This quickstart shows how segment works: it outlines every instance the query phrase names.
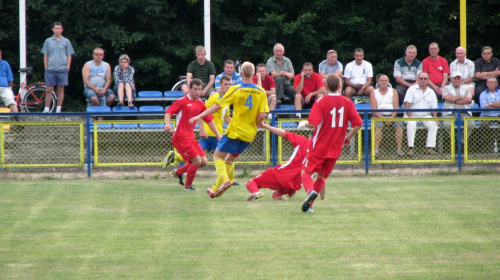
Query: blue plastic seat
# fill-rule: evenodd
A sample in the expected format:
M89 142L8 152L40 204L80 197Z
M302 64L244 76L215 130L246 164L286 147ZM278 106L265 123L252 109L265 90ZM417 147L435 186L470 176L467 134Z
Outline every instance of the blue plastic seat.
M108 106L88 106L86 110L89 113L94 113L111 112L111 108ZM98 127L98 129L111 129L111 124L99 124ZM93 130L94 126L94 124L91 120L90 127L90 129Z
M281 124L281 128L296 129L297 127L297 123L295 122L282 122Z
M162 98L163 96L162 92L160 91L141 91L138 93L138 97L141 98Z
M185 96L184 95L182 91L165 91L164 93L164 97L169 99L172 100L176 100L181 98Z
M138 128L138 124L136 123L118 123L113 125L113 127L116 129L136 129ZM120 106L115 106L117 107L113 107L112 111L115 112L137 112L137 108L136 107Z
M163 113L164 111L163 107L161 106L143 106L139 107L139 109L140 112L151 112L151 111L155 112L159 112ZM139 126L143 129L163 129L164 127L164 123L140 123Z
M361 104L355 104L356 111L357 110L369 110L371 109L371 105L369 104L363 103L359 103Z
M295 109L293 105L277 105L274 111L282 111L289 110L294 111Z

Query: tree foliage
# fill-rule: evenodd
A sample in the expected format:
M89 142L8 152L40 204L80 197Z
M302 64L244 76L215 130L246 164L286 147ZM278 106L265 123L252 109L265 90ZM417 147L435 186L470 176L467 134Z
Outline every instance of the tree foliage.
M360 47L365 50L365 59L373 63L375 73L391 74L394 61L403 56L405 47L410 44L416 45L419 51L418 58L423 60L428 54L427 47L430 42L438 42L441 48L440 54L450 61L454 58L454 49L460 44L459 17L459 1L443 0L397 0L373 1L361 0L356 2L313 0L309 1L287 0L249 1L211 0L212 59L218 72L222 72L222 62L227 59L249 60L255 63L265 62L272 54L272 46L277 42L281 42L297 73L306 60L317 66L330 48L339 51L339 59L344 65L351 61L354 48ZM71 40L76 51L70 73L70 85L67 89L66 105L80 106L85 103L82 91L81 69L86 61L90 60L92 49L101 45L106 51L106 60L114 67L120 54L127 53L132 59L131 65L136 68L136 80L139 90L168 90L176 81L177 76L185 74L187 64L194 59L194 46L203 44L203 0L184 0L176 1L142 0L103 1L89 0L28 0L27 7L28 65L35 67L34 79L43 80L43 57L40 51L44 40L53 34L49 25L55 21L64 22L65 36ZM496 51L500 47L498 35L500 16L500 2L492 0L467 1L467 47L470 59L476 59L484 45L491 45ZM0 47L15 71L19 66L18 39L18 2L0 1Z

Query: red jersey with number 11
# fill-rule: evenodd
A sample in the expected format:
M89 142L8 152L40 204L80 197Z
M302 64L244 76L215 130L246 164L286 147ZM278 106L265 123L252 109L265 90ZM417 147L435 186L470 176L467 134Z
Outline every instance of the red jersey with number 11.
M309 123L316 126L312 136L311 153L317 157L322 158L337 158L341 155L343 144L350 121L352 127L362 125L362 121L351 100L339 94L330 93L316 101L310 112L309 119Z

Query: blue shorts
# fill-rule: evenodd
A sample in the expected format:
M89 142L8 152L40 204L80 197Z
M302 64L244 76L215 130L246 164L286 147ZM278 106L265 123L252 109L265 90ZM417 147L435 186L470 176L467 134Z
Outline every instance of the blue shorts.
M84 88L83 94L84 94L87 99L92 99L93 97L97 97L97 95L94 90L93 90L89 88ZM101 100L101 106L106 106L106 99L112 95L114 95L114 92L110 89L109 88L106 92L105 96L102 96L100 102Z
M200 138L199 143L203 150L210 151L215 151L215 150L217 147L218 142L217 137L213 136L209 136L208 138Z
M247 149L250 144L250 142L246 142L238 139L232 139L227 137L227 135L223 135L217 146L217 149L222 152L227 153L234 155L238 155L242 153Z
M63 86L67 86L68 84L68 69L54 70L47 70L49 69L45 70L45 85L48 87Z

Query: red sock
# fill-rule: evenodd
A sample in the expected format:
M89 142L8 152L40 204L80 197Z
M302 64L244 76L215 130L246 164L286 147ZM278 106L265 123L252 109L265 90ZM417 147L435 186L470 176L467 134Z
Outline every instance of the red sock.
M251 193L255 193L259 191L259 189L257 183L256 183L252 180L251 180L247 182L246 186L247 190Z
M315 191L319 194L320 192L323 188L326 182L324 178L317 178L313 185Z
M193 164L189 163L186 163L188 164L185 164L181 167L177 169L176 173L179 175L182 175L187 172L191 165Z
M185 188L188 188L193 182L196 175L196 173L199 167L193 164L190 164L190 166L187 171L186 181L185 184Z
M304 173L301 175L302 181L302 183L304 188L308 194L313 190L313 181L311 177L308 173Z

